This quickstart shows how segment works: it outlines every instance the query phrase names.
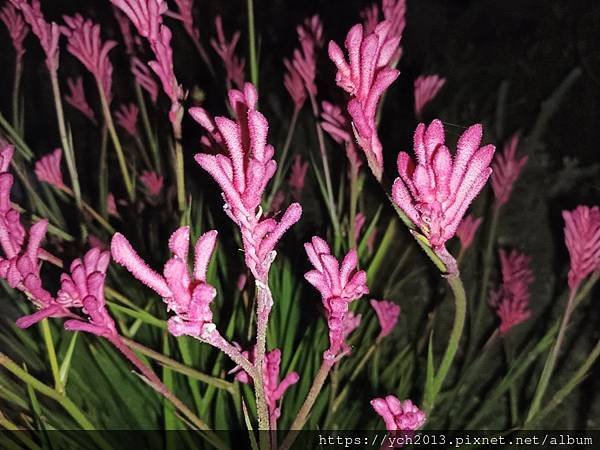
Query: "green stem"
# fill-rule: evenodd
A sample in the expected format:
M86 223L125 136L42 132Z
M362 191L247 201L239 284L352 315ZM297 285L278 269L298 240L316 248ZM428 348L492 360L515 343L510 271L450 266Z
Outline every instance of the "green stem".
M538 412L545 393L556 364L557 359L565 336L566 329L575 306L575 300L577 291L577 287L570 291L566 307L555 343L550 352L547 358L543 369L527 416L526 423L530 421Z
M255 25L254 9L253 4L253 0L247 0L248 38L249 52L251 79L252 82L258 91L258 65L256 48Z
M463 284L458 274L447 276L447 280L454 295L455 301L455 316L453 326L446 350L439 368L438 372L435 374L431 389L425 392L424 409L429 414L434 407L437 396L441 390L444 381L448 373L458 349L458 345L463 332L466 314L466 296Z
M70 144L67 133L65 122L59 83L58 80L58 74L56 70L50 72L51 83L54 99L55 108L57 117L60 138L65 156L65 158L77 207L81 210L82 204L81 194L75 158L74 150Z
M107 98L101 83L97 79L97 85L100 97L104 119L116 153L119 165L130 202L135 200L135 191L134 186L130 177L122 147L116 131Z
M99 172L99 202L101 217L104 219L108 219L107 203L108 191L108 174L107 155L108 133L106 124L104 124L101 133L100 153Z
M355 226L355 222L357 210L358 196L358 180L356 175L357 174L353 172L351 176L350 183L350 196L349 219L349 234L348 238L349 248L356 248L357 244L357 240L355 234L356 233Z
M263 370L266 350L266 337L268 321L273 300L271 292L267 284L267 280L261 282L257 280L256 284L257 290L256 300L257 318L256 359L254 365L254 381L258 421L259 439L260 449L267 450L270 448L269 439L269 434L263 432L270 429L269 413L265 390L264 369Z
M14 80L13 84L12 101L12 125L21 135L23 130L20 130L19 119L19 98L20 84L22 72L22 62L21 58L17 55L15 66Z
M158 145L155 138L153 134L148 115L147 109L142 90L137 81L134 86L136 96L145 133L151 149L152 155L154 162L155 169L160 175L162 172L161 162L159 156Z
M518 393L515 384L512 384L509 389L509 404L511 416L511 427L517 424L519 419L518 408ZM511 340L509 336L505 336L503 341L506 360L506 368L510 367L514 360L515 353L512 346Z
M31 149L21 137L18 131L10 125L10 124L0 112L0 125L13 143L14 143L21 156L28 161L32 159L34 155Z
M49 324L48 319L43 319L40 323L43 338L47 351L51 369L53 376L55 384L55 389L58 393L63 394L65 393L64 387L61 381L60 372L59 366L56 353L51 330Z
M290 427L290 430L279 449L280 450L288 450L293 444L299 432L304 426L308 418L314 404L327 378L329 373L333 366L333 362L324 360L319 370L314 379L308 394L297 415Z
M175 164L176 178L177 194L178 208L180 212L185 211L186 207L185 179L184 168L184 162L182 145L180 136L175 136Z

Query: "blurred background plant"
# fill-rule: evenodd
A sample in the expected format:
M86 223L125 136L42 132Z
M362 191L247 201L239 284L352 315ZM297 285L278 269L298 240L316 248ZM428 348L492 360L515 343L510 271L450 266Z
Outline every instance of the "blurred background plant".
M349 336L352 353L335 366L308 419L307 428L369 429L383 426L368 401L390 394L421 404L431 371L428 354L439 364L452 326L453 306L446 284L398 218L385 195L396 175L395 160L399 150L411 151L417 115L428 122L436 116L443 121L450 149L469 124L483 123L485 143L495 143L498 155L514 141L517 158L528 157L506 202L488 185L469 210L482 220L469 247L460 235L448 247L458 258L467 296L467 322L458 353L426 424L430 429L599 428L596 370L599 313L594 303L596 274L583 281L544 396L535 401L567 301L568 252L564 244L562 211L599 203L598 118L600 114L600 5L586 2L407 0L399 77L384 96L379 130L385 163L382 189L364 165L358 170L344 141L321 131L321 101L343 106L343 92L334 85L335 67L327 57L327 42L341 43L370 1L251 2L171 1L164 21L172 31L174 70L188 97L157 95L161 81L145 65L155 50L143 42L124 16L114 12L108 1L52 1L42 2L46 19L63 23L62 16L80 13L101 25L102 38L119 42L109 54L113 67L112 98L103 99L92 77L61 43L57 91L38 43L29 34L24 55L14 50L6 28L2 31L0 127L5 139L15 145L13 201L22 207L24 219L49 218L49 233L44 248L68 263L93 245L107 249L114 231L122 232L152 267L160 267L168 258L166 239L178 225L189 224L194 240L207 229L219 229L220 237L206 280L218 290L213 305L214 320L224 337L246 348L252 342L254 290L240 253L241 238L223 212L219 189L194 162L202 130L187 116L167 115L177 102L227 116L226 89L251 80L260 92L260 110L270 121L270 137L280 169L266 190L264 209L276 215L294 200L303 204L303 218L282 240L268 280L275 302L267 335L267 349L281 349L281 377L295 370L300 378L284 395L278 427L288 429L303 403L329 340L318 294L302 279L309 266L301 245L316 234L328 239L337 258L356 246L360 268L366 270L370 295L353 303L353 313L362 317L360 326ZM0 427L45 430L77 428L179 430L197 427L141 380L111 344L94 336L64 331L60 318L23 331L13 323L33 308L3 281L5 294L0 305ZM233 363L213 348L185 336L174 338L166 332L167 313L161 300L114 263L109 269L105 293L109 310L130 347L188 407L212 429L246 429L245 409L255 418L253 387L233 380ZM324 24L317 59L315 89L304 104L286 93L283 62L300 46L294 28L316 13ZM529 309L522 322L504 332L495 308L508 288L500 249L515 249L530 258L531 278L527 283ZM390 300L402 308L397 326L383 339L370 298ZM446 80L429 104L415 111L415 79L436 73ZM34 163L61 146L69 167L60 186L50 160L34 172ZM59 269L46 264L43 271L47 285L56 289ZM143 446L176 445L166 433L164 442L148 441ZM191 3L193 23L181 19ZM37 442L48 446L47 436L39 432ZM177 121L183 121L183 135L177 136ZM66 107L57 109L57 93ZM185 195L176 189L185 183Z

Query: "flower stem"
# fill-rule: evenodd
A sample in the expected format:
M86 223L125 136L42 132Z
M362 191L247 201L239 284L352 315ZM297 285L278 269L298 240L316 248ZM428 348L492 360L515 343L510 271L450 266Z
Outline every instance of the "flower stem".
M256 351L256 359L254 364L255 374L254 380L257 408L259 436L261 449L268 449L268 433L259 433L262 431L269 430L270 422L264 383L264 364L266 349L266 337L268 321L273 302L271 292L266 282L256 282L257 289L257 328Z
M65 158L67 165L77 207L81 210L82 204L81 193L75 159L74 150L70 144L67 134L62 103L57 71L55 70L50 72L51 83L54 99L55 108L57 117L60 138L65 155Z
M448 373L458 349L458 345L463 332L466 314L466 296L463 284L458 274L447 276L447 280L454 295L455 301L455 314L454 323L445 353L442 359L438 372L435 374L431 389L425 392L424 409L429 414L434 407L437 396L441 390L444 381Z
M60 371L59 367L55 348L53 340L52 333L49 324L48 319L43 319L40 323L41 330L44 342L48 355L48 357L55 384L55 390L60 394L64 395L65 391L60 376Z
M314 379L308 394L297 415L290 427L290 430L279 449L280 450L288 450L293 444L299 431L304 427L313 406L334 364L333 361L323 360L322 364Z
M527 416L526 424L538 413L545 393L556 364L557 359L565 336L566 329L575 306L575 300L577 291L577 287L570 290L566 307L555 343L550 352L547 358L541 375Z
M186 207L186 201L185 180L184 167L183 150L180 136L175 136L175 166L176 178L177 194L178 208L180 212L185 211Z
M249 48L250 70L251 80L258 92L258 65L256 47L255 26L255 22L253 0L247 0L248 40Z
M350 194L349 217L349 234L348 238L349 248L356 248L357 244L355 224L356 214L357 210L358 194L358 181L357 174L353 171L350 178Z
M107 98L101 83L97 81L98 90L100 96L103 114L107 128L117 155L118 161L129 199L132 203L135 199L135 189L130 177L122 147L116 131Z
M22 130L19 121L19 100L20 86L22 71L22 62L21 57L17 56L15 65L15 69L13 85L12 100L12 126L16 129L19 134L22 134Z
M158 146L155 138L153 134L148 115L147 109L142 90L138 83L136 81L134 88L139 108L146 137L149 143L153 158L154 162L155 169L160 175L162 172L161 163L159 155Z

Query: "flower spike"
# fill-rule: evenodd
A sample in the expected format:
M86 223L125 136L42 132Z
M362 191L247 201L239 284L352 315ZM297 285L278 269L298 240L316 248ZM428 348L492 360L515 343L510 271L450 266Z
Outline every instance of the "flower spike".
M85 94L82 77L78 77L76 78L67 78L67 85L69 89L69 95L65 95L65 101L80 112L89 119L92 123L97 124L94 112L88 103Z
M140 177L140 180L143 184L150 195L155 196L159 196L162 190L164 181L163 177L155 172L147 171L143 171Z
M393 395L389 395L384 398L375 398L370 402L374 410L381 416L384 421L388 431L410 432L420 429L426 422L426 415L410 400L401 401Z
M493 172L492 177L492 186L497 205L500 206L504 204L508 201L513 189L514 185L527 161L527 155L519 159L516 156L516 152L519 142L519 134L515 134L511 138L505 145L502 152L497 155L492 165Z
M378 341L390 334L395 326L399 318L401 309L400 306L390 301L383 300L379 301L372 299L370 303L376 313L381 329L380 333L377 339Z
M17 65L19 65L23 58L25 51L23 43L29 31L29 28L26 24L20 12L8 1L0 11L0 18L7 28L12 41L13 46L15 50L17 58Z
M473 241L475 235L478 229L482 222L483 218L476 218L471 214L464 217L457 228L456 234L460 241L462 251L467 250L471 245Z
M414 83L414 90L415 114L418 119L421 120L423 110L428 103L435 97L445 84L446 79L436 74L433 75L417 77Z
M570 257L570 269L568 275L568 283L571 291L575 291L583 280L593 272L600 272L600 207L596 206L592 207L581 205L572 211L563 211L565 241Z
M138 116L139 110L135 104L131 103L129 104L122 104L116 112L115 116L119 124L130 136L134 137L138 134L137 127Z
M62 149L58 148L51 153L42 157L35 164L35 173L39 181L45 182L53 186L59 190L67 190L67 188L63 181L62 173L60 167L62 155Z

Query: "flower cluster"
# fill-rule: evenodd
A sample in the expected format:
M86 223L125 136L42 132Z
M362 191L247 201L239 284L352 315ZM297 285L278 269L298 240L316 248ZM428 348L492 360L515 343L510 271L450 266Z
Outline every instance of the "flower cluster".
M162 190L164 182L164 178L160 175L155 172L149 171L143 171L140 177L140 181L141 181L148 192L152 196L159 196Z
M97 124L94 112L87 101L85 94L82 77L76 77L75 79L71 78L67 78L67 86L69 90L69 94L65 96L65 101L79 111L93 123Z
M421 231L427 238L433 249L446 264L450 273L457 270L445 247L446 241L453 237L461 220L469 205L486 183L492 171L489 166L495 150L493 144L479 148L482 136L482 125L473 125L462 134L458 141L456 154L453 159L445 142L445 136L442 123L438 120L434 120L429 127L419 123L414 135L414 150L417 158L416 165L407 153L400 151L397 161L399 176L393 184L392 197L394 202Z
M297 202L300 198L305 184L305 178L307 173L308 167L308 162L303 162L300 155L296 155L294 158L288 183L292 191L292 195Z
M276 348L266 353L263 365L263 379L265 394L269 412L270 423L273 429L281 413L280 406L280 402L288 388L292 386L298 382L299 376L297 372L291 372L286 375L283 380L280 380L281 350ZM235 380L245 384L249 384L253 381L248 374L238 366L229 373L236 373ZM245 351L241 353L253 364L255 363L255 347L249 352Z
M278 221L273 218L261 219L262 213L259 207L266 185L275 173L277 163L273 160L274 150L267 142L268 123L265 117L256 110L257 92L252 84L246 83L243 91L231 90L229 94L230 105L236 116L236 121L221 117L212 118L201 108L190 108L190 115L208 131L213 142L219 143L227 149L229 156L201 153L194 156L199 165L210 174L220 186L225 203L225 211L241 230L246 265L258 281L267 284L268 272L275 255L274 249L276 244L286 231L299 220L302 210L300 205L296 203L290 205Z
M350 178L354 179L358 176L358 172L362 163L358 155L352 134L352 129L349 118L343 113L341 108L327 101L322 101L322 111L321 115L322 119L321 126L331 137L336 143L345 145L346 153L349 164L349 170Z
M203 234L196 243L194 250L194 264L191 276L188 264L188 256L190 236L189 227L181 227L171 235L168 245L173 256L166 262L162 275L152 270L135 251L127 239L122 234L117 233L112 237L111 250L113 260L123 266L136 278L162 297L167 305L168 310L173 311L175 315L168 320L168 331L175 336L188 335L209 343L214 343L220 336L212 319L212 312L209 306L216 295L216 289L206 281L207 268L216 243L217 232L213 230Z
M381 416L384 421L388 431L408 432L420 429L426 423L426 415L410 400L401 401L393 395L389 395L384 398L375 398L370 402L374 410Z
M119 109L115 112L115 116L119 125L131 136L134 137L138 134L137 125L139 111L138 107L133 103L119 105Z
M112 76L113 68L108 56L109 51L118 44L114 41L110 40L103 43L100 37L100 25L94 23L90 20L85 20L79 13L71 17L67 16L62 16L66 26L61 27L61 31L68 39L67 48L70 53L78 59L95 78L103 93L106 97L109 104L112 98Z
M27 35L29 30L23 19L22 15L18 11L11 3L6 3L0 11L0 18L7 28L12 41L12 43L16 53L17 62L17 66L20 65L25 52L25 49L23 43Z
M215 18L215 26L217 34L217 39L211 39L210 44L223 62L226 73L226 81L228 86L235 85L238 89L242 89L244 84L244 76L245 60L236 56L236 47L240 37L240 32L236 31L232 36L230 41L227 41L223 29L222 19L220 15Z
M516 151L519 141L519 135L515 133L505 145L502 152L497 155L492 165L493 172L492 177L492 187L497 205L500 206L507 202L512 192L515 183L527 161L527 155L517 160L516 155Z
M596 271L600 271L600 207L597 206L591 207L581 205L572 211L563 211L562 213L565 224L564 232L566 245L568 249L570 257L570 269L568 275L568 284L572 292L576 291L579 285L587 276Z
M490 303L496 310L501 322L500 327L500 333L504 335L514 326L526 320L530 317L529 305L530 299L530 285L533 281L533 273L530 267L531 258L515 250L508 252L502 249L500 251L500 257L502 277L502 285L491 293Z
M51 153L40 158L35 164L35 173L39 181L48 183L49 184L60 190L68 190L63 180L61 168L60 168L62 156L62 149L58 148Z
M478 229L482 222L483 218L476 218L471 214L467 214L463 219L458 226L456 230L456 234L460 241L462 251L467 250L471 245Z
M373 299L369 302L375 311L381 328L380 334L376 340L380 340L390 334L395 326L399 318L401 310L400 306L390 301L383 300L379 301Z
M423 110L428 103L435 97L445 84L446 79L436 74L433 75L417 77L414 83L414 104L415 114L418 119L421 120Z
M327 243L319 237L313 237L311 242L305 244L307 255L315 269L305 273L305 279L320 292L324 306L329 329L330 348L325 352L324 358L329 361L334 362L338 356L342 356L347 349L344 339L345 324L349 311L349 304L369 292L366 283L366 272L357 270L358 256L354 249L347 253L340 265L337 259L333 256Z
M330 58L337 67L336 84L350 94L351 98L348 104L347 108L352 120L357 141L365 153L371 169L379 181L383 171L383 159L382 146L378 136L375 121L379 101L383 93L399 75L399 71L389 66L399 46L400 37L392 34L392 22L384 21L377 25L372 33L365 35L361 23L353 26L346 37L345 46L349 56L349 61L347 62L341 49L335 42L331 41L328 49Z

